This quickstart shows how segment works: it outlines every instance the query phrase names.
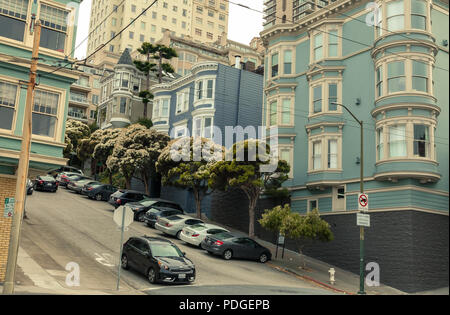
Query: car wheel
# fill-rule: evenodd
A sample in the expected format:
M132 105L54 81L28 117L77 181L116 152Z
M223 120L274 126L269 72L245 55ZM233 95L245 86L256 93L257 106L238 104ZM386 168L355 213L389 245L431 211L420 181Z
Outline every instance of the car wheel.
M268 257L267 253L262 253L259 257L259 262L264 263L266 263L268 261Z
M150 283L154 284L156 281L156 273L154 269L155 268L151 268L148 270L147 277Z
M181 230L177 232L176 237L176 238L181 240Z
M138 214L138 221L140 222L144 222L145 220L145 214L146 213L142 212Z
M101 201L102 199L102 195L101 194L97 194L96 193L95 198L97 201Z
M127 256L124 254L123 256L122 254L121 262L121 266L123 269L128 270L129 269L128 260Z
M226 260L230 260L232 258L233 254L231 250L230 249L226 249L228 250L225 250L223 254L223 258Z

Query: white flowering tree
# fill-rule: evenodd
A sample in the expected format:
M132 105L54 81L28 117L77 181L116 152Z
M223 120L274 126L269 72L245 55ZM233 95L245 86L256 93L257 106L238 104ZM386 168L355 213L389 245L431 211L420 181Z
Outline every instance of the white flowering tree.
M66 133L65 131L66 139L66 144L70 144L67 139L69 139L72 146L71 150L65 150L64 153L66 158L70 158L71 151L77 151L78 146L79 142L83 139L89 138L91 131L88 125L77 120L69 119L66 123Z
M184 138L172 140L159 157L156 167L157 171L161 174L163 184L180 188L189 189L193 192L196 204L196 216L201 219L201 202L205 196L212 192L208 187L208 180L210 176L210 167L214 162L223 160L225 149L221 146L216 144L210 140L205 138L200 138L186 137Z
M124 177L128 190L131 186L131 182L132 176L136 173L140 174L142 180L147 194L150 194L149 179L156 175L155 164L162 151L167 145L170 139L168 135L158 132L153 129L149 129L139 124L134 124L123 130L117 138L112 153L108 158L106 164L110 171L114 172L118 172Z
M106 162L108 158L112 153L115 144L119 135L122 131L122 129L105 129L103 130L98 130L92 134L90 144L86 144L86 146L91 147L93 146L93 150L91 154L96 164L100 164L102 166L106 166ZM109 183L113 185L112 174L107 167L106 169L109 174Z

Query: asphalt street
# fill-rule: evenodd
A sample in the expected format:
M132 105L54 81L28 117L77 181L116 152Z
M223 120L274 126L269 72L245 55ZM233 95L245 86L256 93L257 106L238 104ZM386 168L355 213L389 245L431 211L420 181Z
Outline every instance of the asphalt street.
M56 193L36 192L27 197L26 208L28 219L24 221L20 246L63 287L75 290L93 290L114 291L116 287L120 245L120 231L113 220L114 207L106 202L92 200L61 188ZM237 260L226 261L221 258L209 254L205 251L189 245L171 236L166 236L157 230L148 227L142 222L133 222L124 233L124 242L130 237L143 235L167 237L177 244L195 264L197 273L196 281L190 285L149 284L145 276L133 271L121 270L121 289L139 292L146 294L227 294L251 295L253 294L332 294L333 292L325 290L287 274L255 261ZM65 267L71 262L80 265L80 287L68 287L65 282L68 272ZM25 282L29 281L25 273L21 278Z

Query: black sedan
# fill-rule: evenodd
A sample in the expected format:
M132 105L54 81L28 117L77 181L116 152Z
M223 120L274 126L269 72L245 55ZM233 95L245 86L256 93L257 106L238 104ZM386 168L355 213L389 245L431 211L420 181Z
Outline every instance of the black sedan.
M144 216L144 222L148 225L146 226L153 227L154 229L156 221L161 217L167 217L178 214L183 214L183 211L177 209L165 207L151 206L146 212Z
M183 211L180 205L176 203L171 201L158 198L146 198L142 200L137 202L128 202L127 205L131 208L134 213L134 219L144 223L145 219L145 215L148 210L152 207L162 207L169 208L179 210L173 214L183 214Z
M162 282L163 283L190 283L194 282L196 275L195 266L175 244L166 239L145 236L143 237L131 237L123 246L123 253L121 259L121 267L124 269L132 268L146 275L150 283Z
M150 197L143 193L138 191L120 189L113 193L110 197L108 201L108 202L116 208L123 205L127 204L129 202L137 202L142 201L147 198L147 199Z
M39 191L47 191L56 192L58 188L58 183L53 177L49 175L44 175L46 176L37 176L37 177L34 182L34 190Z
M208 236L201 242L201 247L212 254L221 255L224 259L229 260L232 258L238 258L256 260L262 263L264 263L271 259L271 254L270 250L264 247L253 240L247 237L236 236L226 232Z
M95 184L88 184L84 186L81 192L81 194L86 195L88 198L97 200L98 201L108 201L111 195L112 194L117 191L117 187L111 185L98 183L93 183Z

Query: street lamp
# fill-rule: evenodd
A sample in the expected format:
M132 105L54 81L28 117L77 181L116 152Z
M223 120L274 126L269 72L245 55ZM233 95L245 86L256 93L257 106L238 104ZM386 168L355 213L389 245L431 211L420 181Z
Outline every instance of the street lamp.
M364 177L363 173L364 169L364 165L363 136L363 121L358 119L345 105L334 102L332 104L338 105L346 109L351 116L357 121L360 126L360 184L360 193L363 194L364 192ZM360 226L360 289L358 293L362 295L366 294L364 290L364 226Z

